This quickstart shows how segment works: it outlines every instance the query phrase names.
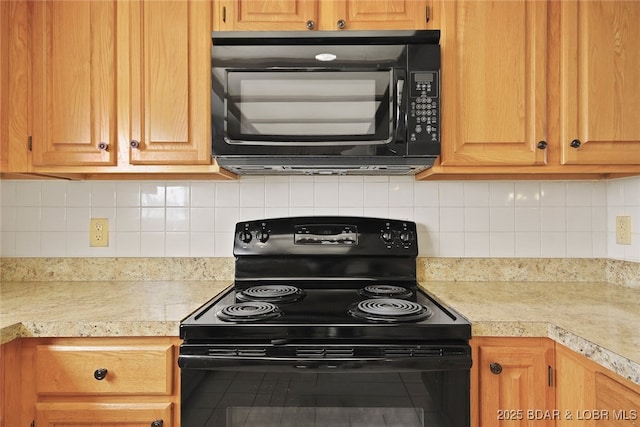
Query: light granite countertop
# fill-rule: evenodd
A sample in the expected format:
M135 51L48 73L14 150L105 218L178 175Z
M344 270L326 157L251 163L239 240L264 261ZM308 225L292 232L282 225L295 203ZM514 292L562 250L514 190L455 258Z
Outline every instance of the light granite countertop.
M424 282L420 285L438 301L458 311L472 322L472 336L515 336L548 337L640 385L640 290L602 283L506 282Z
M580 353L632 381L640 385L640 289L617 286L604 283L506 282L453 282L425 281L420 285L440 302L457 310L472 322L473 336L527 336L548 337ZM162 336L179 336L179 321L230 285L230 281L175 281L3 282L0 286L0 344L21 337Z

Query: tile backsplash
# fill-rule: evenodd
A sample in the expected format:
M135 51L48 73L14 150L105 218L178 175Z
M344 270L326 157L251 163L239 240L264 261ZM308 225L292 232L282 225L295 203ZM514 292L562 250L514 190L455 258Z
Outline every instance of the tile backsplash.
M417 182L411 177L297 177L249 177L230 182L207 181L175 182L145 181L100 181L0 180L0 257L231 257L234 223L247 219L300 215L358 215L400 218L416 221L419 227L420 257L533 258L606 258L640 262L640 177L602 181L471 181ZM105 248L89 247L89 218L109 218L109 246ZM632 216L632 245L620 245L615 242L615 218L618 214Z

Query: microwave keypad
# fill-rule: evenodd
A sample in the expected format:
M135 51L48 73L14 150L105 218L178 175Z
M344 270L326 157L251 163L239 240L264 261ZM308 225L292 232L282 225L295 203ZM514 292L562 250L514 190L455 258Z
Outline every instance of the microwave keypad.
M438 98L437 83L435 77L436 73L419 72L421 73L412 73L411 78L411 92L410 96L411 100L410 105L408 126L410 142L439 142L438 131L439 126L438 119Z

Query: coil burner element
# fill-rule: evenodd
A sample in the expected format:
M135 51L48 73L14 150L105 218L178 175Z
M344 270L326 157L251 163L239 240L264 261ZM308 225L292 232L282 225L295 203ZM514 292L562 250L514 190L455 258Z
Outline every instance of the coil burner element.
M414 322L426 319L433 314L430 309L415 302L393 298L377 298L373 299L367 299L351 305L349 309L349 314L357 318L373 321L382 322Z
M412 291L404 287L395 285L368 285L358 291L359 294L367 298L399 298L403 299L411 297L414 293Z
M233 304L225 307L217 313L217 317L223 321L236 322L249 322L258 321L280 317L282 313L276 305L268 302L259 302L251 301Z
M251 287L237 293L236 296L237 300L242 301L259 301L275 303L285 303L294 302L302 299L305 295L303 290L294 286L288 285L276 285L264 285Z

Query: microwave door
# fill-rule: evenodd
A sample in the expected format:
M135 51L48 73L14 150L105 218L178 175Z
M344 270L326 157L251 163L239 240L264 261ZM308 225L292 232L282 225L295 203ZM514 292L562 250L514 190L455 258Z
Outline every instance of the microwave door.
M318 146L322 145L375 144L390 142L392 134L394 109L392 105L395 100L391 90L391 71L360 72L318 71L309 72L295 71L276 71L229 72L227 94L225 101L225 141L229 144Z

